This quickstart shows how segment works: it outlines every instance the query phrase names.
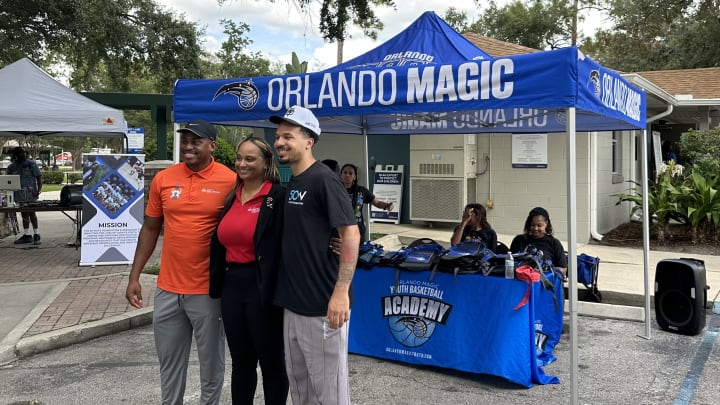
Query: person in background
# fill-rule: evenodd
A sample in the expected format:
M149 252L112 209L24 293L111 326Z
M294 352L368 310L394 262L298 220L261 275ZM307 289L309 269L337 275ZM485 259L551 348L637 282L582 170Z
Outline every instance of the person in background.
M363 204L371 204L376 207L391 212L394 207L394 202L385 202L378 199L366 188L358 184L357 178L358 172L357 166L348 163L343 165L340 173L342 181L345 187L351 203L361 235L361 243L365 242L366 226L363 211Z
M325 159L321 161L323 162L322 163L329 167L329 168L339 176L340 176L340 173L339 164L336 160L330 159Z
M272 304L274 297L280 258L285 189L280 184L280 178L271 147L262 138L250 137L242 141L237 148L235 164L237 179L236 187L229 194L211 243L210 268L210 297L221 298L223 321L232 362L231 394L233 404L253 404L257 383L256 366L259 360L262 375L265 404L286 405L288 391L288 381L284 361L282 308Z
M673 141L667 140L662 143L661 149L663 162L667 164L672 160L675 164L679 164L677 155L674 150L675 149Z
M466 205L464 209L461 223L455 228L451 237L451 245L455 245L463 241L480 241L484 243L486 247L494 252L497 244L497 235L487 220L486 211L485 207L481 204L477 203L471 203Z
M351 284L358 256L360 237L355 216L348 201L346 192L338 176L313 156L313 147L318 142L321 131L317 118L309 109L294 105L282 116L272 116L269 120L278 125L274 144L280 163L289 164L293 175L288 184L284 207L283 248L275 302L284 308L283 330L286 362L292 403L296 405L309 404L345 405L350 403L348 380L348 336L351 301ZM336 255L329 246L331 238L336 231L341 239L340 254Z
M26 150L22 147L14 147L11 159L11 163L7 169L7 174L20 176L20 182L21 190L14 191L14 201L17 203L24 203L37 201L42 188L42 176L40 170L34 161L27 159ZM41 242L39 230L37 214L34 212L21 212L23 231L23 236L13 242L16 244L21 244L32 243L38 246ZM33 228L33 234L30 233L30 224Z
M551 261L554 267L559 268L564 277L567 272L567 261L564 248L561 242L553 236L553 230L548 211L541 207L536 207L530 211L524 225L524 233L514 237L510 247L511 252L516 253L525 251L528 246L531 246L538 250L543 252L543 259Z
M201 393L199 404L219 404L224 379L225 359L225 343L220 300L209 296L209 274L210 242L226 197L235 185L237 175L229 168L215 161L212 156L216 146L216 129L206 121L196 120L181 129L180 151L183 161L157 173L152 181L148 195L145 219L140 231L125 297L134 308L142 308L144 304L139 278L142 271L155 248L160 232L164 229L160 267L153 307L153 327L156 350L160 364L161 404L182 404L183 400L192 340L194 335L199 360Z

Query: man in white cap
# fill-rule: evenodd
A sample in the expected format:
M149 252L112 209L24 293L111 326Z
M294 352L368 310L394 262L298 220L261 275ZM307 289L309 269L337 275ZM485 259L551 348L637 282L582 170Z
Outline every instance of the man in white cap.
M360 236L356 220L345 189L336 173L313 157L312 148L318 142L321 131L317 118L310 110L300 106L293 106L282 116L271 116L270 121L277 124L275 147L280 163L289 164L293 175L287 186L282 246L283 250L275 302L284 309L284 338L286 366L290 384L290 392L293 404L349 404L347 352L351 296L350 286L357 261ZM342 241L339 257L330 248L330 239L337 233Z
M192 339L195 335L200 368L201 404L219 404L224 379L225 345L220 300L209 297L209 274L210 242L226 197L236 182L236 172L214 160L212 154L216 147L216 128L204 120L196 120L179 130L181 137L180 149L183 162L161 171L154 177L149 191L145 219L140 231L126 294L127 299L133 307L140 308L144 305L139 277L154 249L164 225L164 235L160 268L153 306L153 324L155 343L160 364L161 404L182 404Z

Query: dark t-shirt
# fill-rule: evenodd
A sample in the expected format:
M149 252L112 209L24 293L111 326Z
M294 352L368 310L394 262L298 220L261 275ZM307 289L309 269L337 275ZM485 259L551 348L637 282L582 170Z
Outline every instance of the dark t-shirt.
M365 241L365 235L366 227L364 218L363 207L364 204L371 204L375 197L367 188L359 185L355 185L347 190L360 232L361 238L361 243Z
M282 241L282 256L275 302L276 304L303 316L323 316L327 314L327 305L334 289L338 274L339 257L329 247L330 239L334 234L337 227L356 224L356 219L348 200L347 193L338 176L325 165L320 162L316 162L299 175L292 177L287 185L284 206L284 227Z
M497 240L497 236L496 232L492 229L486 229L474 230L469 226L465 226L463 229L462 235L459 242L468 241L482 241L486 247L494 252L496 250ZM457 230L460 225L459 225L454 229Z
M20 183L21 189L14 191L14 201L19 202L24 202L37 201L38 198L33 194L38 192L37 181L37 177L41 177L41 173L36 163L31 160L27 159L19 163L12 163L8 166L7 173L10 174L16 174L20 176Z
M510 247L511 252L516 253L524 251L527 246L533 246L537 249L543 251L543 258L552 262L554 267L565 268L567 267L567 260L565 256L564 249L560 241L551 235L545 235L538 239L530 238L523 234L516 236L513 240Z

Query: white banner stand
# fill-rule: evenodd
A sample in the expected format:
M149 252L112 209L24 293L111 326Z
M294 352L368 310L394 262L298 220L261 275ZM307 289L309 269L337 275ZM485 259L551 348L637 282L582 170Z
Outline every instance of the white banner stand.
M144 220L144 154L83 154L83 204L80 266L131 264L134 256L138 235Z
M402 206L402 195L404 176L404 165L386 165L383 169L383 165L376 165L374 176L374 184L373 193L379 200L390 203L394 203L393 209L389 213L387 210L379 209L370 203L370 222L384 222L398 224L400 219L400 210Z

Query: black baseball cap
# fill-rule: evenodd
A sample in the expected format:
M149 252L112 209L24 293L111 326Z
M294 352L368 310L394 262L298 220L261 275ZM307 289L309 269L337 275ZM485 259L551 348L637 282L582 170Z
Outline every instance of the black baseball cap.
M216 141L216 128L211 124L204 120L195 120L185 125L187 126L176 131L182 133L180 132L186 131L190 132L199 137L207 138L212 141Z

